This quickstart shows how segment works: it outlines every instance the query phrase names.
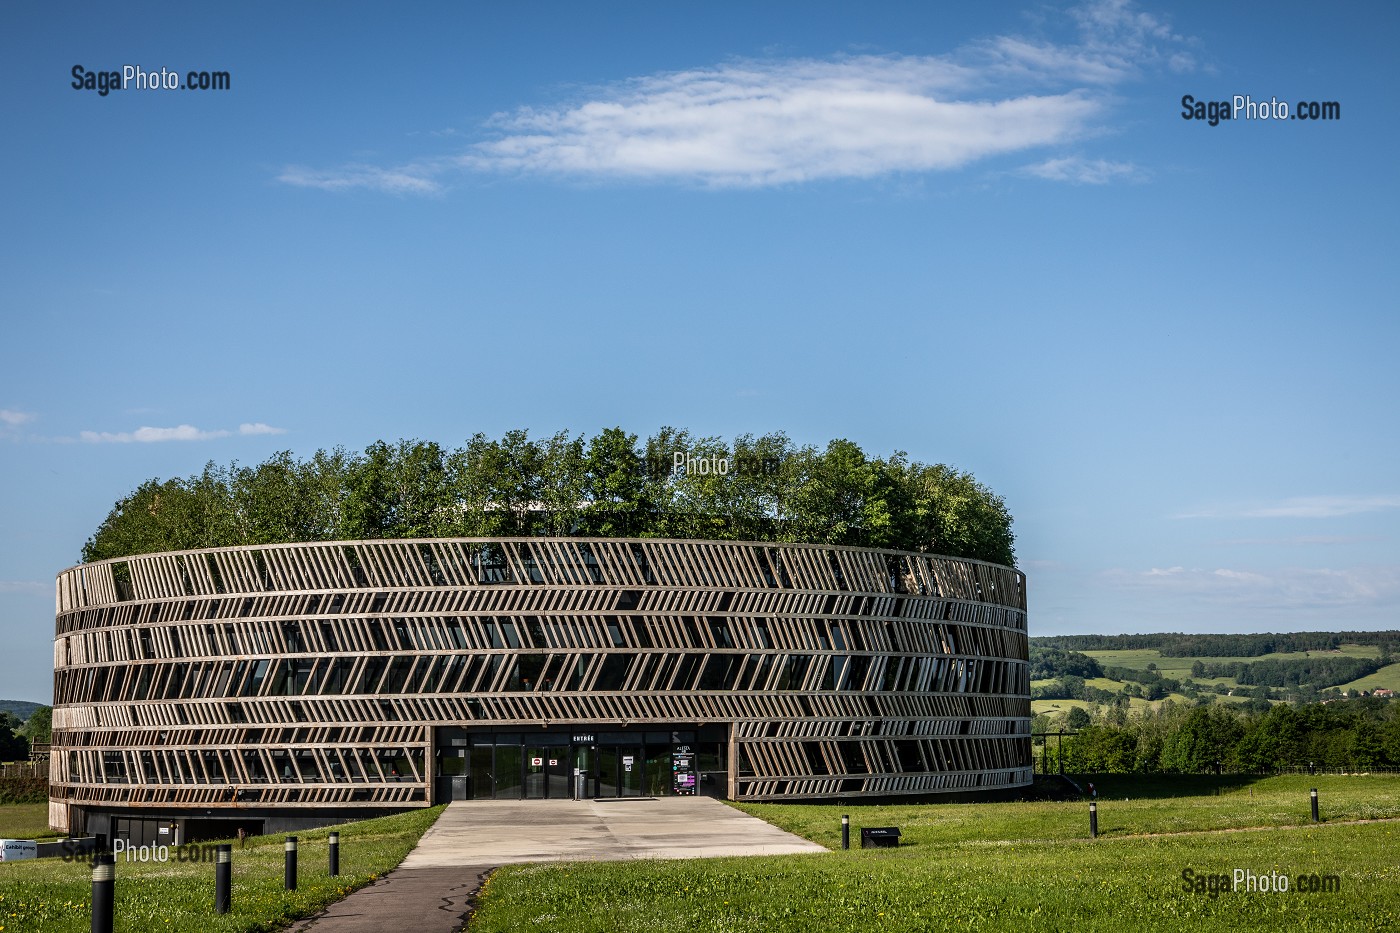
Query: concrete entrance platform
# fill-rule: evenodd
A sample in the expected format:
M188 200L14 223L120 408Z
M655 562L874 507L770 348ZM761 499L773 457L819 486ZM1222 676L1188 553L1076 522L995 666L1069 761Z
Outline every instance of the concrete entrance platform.
M499 865L525 862L688 858L825 852L823 847L786 832L708 797L569 801L473 801L452 803L424 835L399 868L329 908L325 913L290 928L297 933L381 933L385 929L411 929L416 933L452 933L459 930L486 873Z
M687 858L732 855L764 855L827 851L821 847L707 797L582 801L476 801L452 803L401 866L410 868L568 860L611 860L641 858Z

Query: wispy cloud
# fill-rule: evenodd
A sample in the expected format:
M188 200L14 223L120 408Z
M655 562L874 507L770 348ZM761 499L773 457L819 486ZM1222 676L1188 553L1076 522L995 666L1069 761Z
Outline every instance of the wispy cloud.
M314 188L327 191L342 191L356 189L368 189L397 194L434 194L442 189L441 183L428 176L439 169L429 163L416 166L411 165L395 169L387 169L365 165L350 165L331 170L316 170L298 166L288 166L278 177L279 181L295 186Z
M274 427L260 422L255 423L246 423L240 424L238 431L240 435L250 436L257 435L278 435L287 433L287 429Z
M1221 546L1283 546L1290 547L1323 546L1364 543L1372 543L1385 540L1384 536L1376 535L1295 535L1291 536L1230 539L1217 542Z
M442 191L453 172L537 174L572 178L679 182L714 187L752 187L958 169L989 158L1064 144L1098 132L1111 103L1112 88L1150 68L1191 68L1188 41L1128 0L1101 0L1072 8L1064 18L1078 37L1062 42L1012 35L986 38L941 56L860 55L828 59L764 59L637 77L596 88L566 103L501 112L484 128L487 137L456 156L416 159L389 169L357 163L332 169L286 168L278 178L285 183L331 191L369 189L406 195ZM1024 172L1053 181L1101 184L1142 176L1133 164L1098 158L1064 157L1044 160Z
M14 581L0 580L0 593L39 593L52 591L53 584L40 581Z
M143 426L131 432L109 432L81 431L80 440L90 443L155 443L171 441L202 441L228 437L235 433L226 429L203 430L187 423L172 427L157 427ZM286 430L261 423L245 423L240 425L237 434L247 436L282 434Z
M1116 181L1141 180L1144 176L1144 172L1131 162L1118 162L1101 159L1087 159L1076 156L1050 159L1023 168L1020 173L1048 180L1085 184L1105 184Z
M1113 584L1193 599L1216 607L1254 610L1281 610L1354 609L1393 606L1400 601L1400 566L1341 568L1281 568L1261 570L1230 568L1190 568L1176 566L1143 571L1114 570L1106 573L1106 579Z
M36 416L32 413L9 409L0 409L0 423L3 427L13 429L33 421Z
M1325 518L1377 512L1400 508L1400 495L1325 495L1320 496L1294 497L1273 502L1238 504L1203 508L1179 514L1174 517L1184 519L1206 518L1211 519L1266 518Z

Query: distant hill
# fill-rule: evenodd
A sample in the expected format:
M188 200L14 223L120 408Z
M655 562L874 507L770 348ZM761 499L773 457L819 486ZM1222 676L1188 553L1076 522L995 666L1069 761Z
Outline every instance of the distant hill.
M0 711L6 711L14 713L20 720L28 720L35 710L46 704L41 704L27 701L13 700L0 700Z

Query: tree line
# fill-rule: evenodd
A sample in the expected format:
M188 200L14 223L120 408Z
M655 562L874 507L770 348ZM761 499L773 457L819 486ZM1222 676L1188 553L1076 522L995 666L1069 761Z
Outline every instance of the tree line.
M81 551L83 562L169 550L311 541L389 538L555 535L658 537L822 543L927 552L1015 565L1013 520L1002 499L966 472L944 465L911 461L904 452L872 458L851 440L834 439L823 448L797 445L782 433L737 436L731 443L667 426L644 440L615 427L590 437L562 432L538 440L517 429L496 440L478 433L457 449L422 440L376 441L359 454L335 447L302 460L285 450L254 466L208 463L201 473L174 479L151 478L117 502Z
M1319 688L1347 683L1369 675L1393 662L1388 655L1378 659L1337 656L1329 656L1300 659L1218 662L1194 661L1191 671L1193 677L1216 678L1234 678L1240 685L1292 688L1309 685Z
M1156 649L1164 657L1256 657L1273 653L1320 651L1332 651L1344 644L1377 645L1383 654L1395 653L1394 649L1400 646L1400 631L1381 631L1306 632L1292 633L1216 634L1151 633L1145 634L1041 636L1032 640L1037 645L1075 651Z
M1130 716L1120 707L1104 707L1089 716L1077 709L1079 731L1063 740L1063 770L1078 773L1153 773L1266 772L1312 764L1319 768L1357 770L1382 767L1400 767L1400 705L1367 697L1298 706L1274 705L1266 711L1215 704L1188 706L1169 702ZM1048 752L1052 757L1060 753L1056 742L1050 742ZM1036 731L1042 731L1049 723L1037 716Z

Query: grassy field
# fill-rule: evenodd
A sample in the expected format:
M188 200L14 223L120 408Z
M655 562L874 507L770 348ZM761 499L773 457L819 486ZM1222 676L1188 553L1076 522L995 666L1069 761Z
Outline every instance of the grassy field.
M744 809L830 847L839 846L839 814L849 812L853 825L900 825L906 844L895 850L837 851L823 855L616 863L574 863L508 867L495 872L482 895L471 933L543 929L555 931L789 931L793 933L956 930L1196 931L1206 929L1400 931L1400 822L1338 823L1341 818L1400 817L1400 779L1385 777L1274 778L1256 781L1207 779L1146 781L1126 776L1101 780L1100 839L1087 840L1086 806L1080 802L869 806L745 805ZM1202 874L1278 871L1291 880L1289 893L1196 893L1185 890L1183 869ZM1298 891L1298 877L1336 876L1340 893ZM1306 788L1319 786L1326 824L1309 825Z
M48 803L33 803L31 804L10 804L0 805L0 838L41 840L59 838L64 834L48 829Z
M1388 688L1400 692L1400 663L1386 665L1375 673L1343 685L1343 689L1372 690L1378 688Z
M300 841L298 889L291 893L283 890L283 836L253 837L243 849L234 844L232 912L221 917L212 913L213 865L204 862L128 862L118 859L115 914L117 931L144 933L155 931L246 933L276 930L296 919L306 917L396 867L443 809L436 808L340 826L341 874L334 879L327 874L326 829L297 833ZM90 928L91 867L87 862L46 859L0 864L0 933L82 933Z

